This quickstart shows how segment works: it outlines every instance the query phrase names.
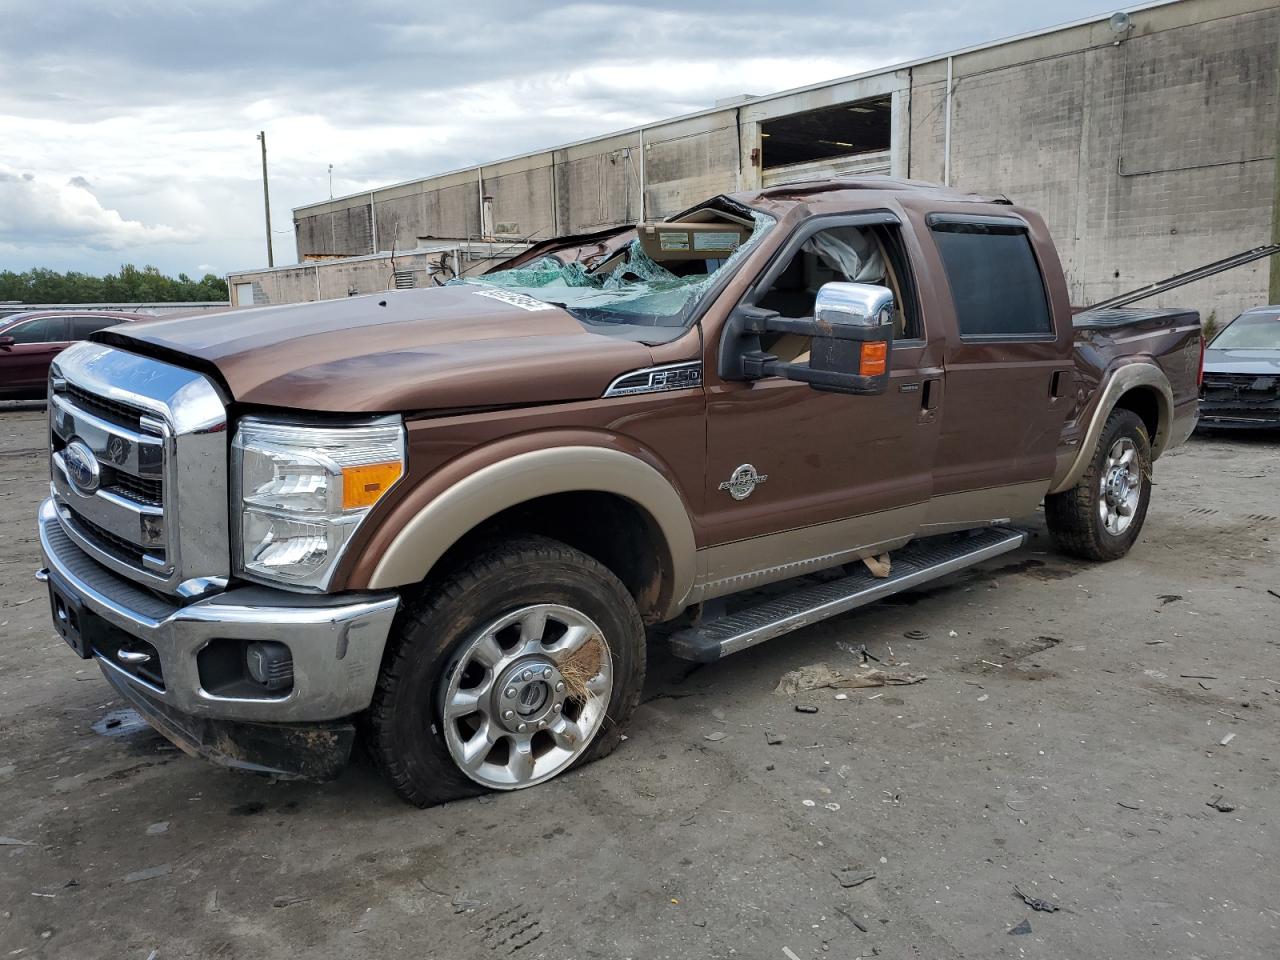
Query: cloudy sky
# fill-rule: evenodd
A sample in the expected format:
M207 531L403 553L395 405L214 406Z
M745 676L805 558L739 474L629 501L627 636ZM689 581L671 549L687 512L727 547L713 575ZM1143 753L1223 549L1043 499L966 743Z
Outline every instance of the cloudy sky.
M330 163L335 196L474 164L708 107L721 97L782 90L1106 12L1101 2L1007 0L779 3L762 0L574 4L487 2L180 0L0 0L0 270L42 266L103 274L127 262L197 275L265 264L258 130L267 131L277 263L294 262L291 208L328 197Z

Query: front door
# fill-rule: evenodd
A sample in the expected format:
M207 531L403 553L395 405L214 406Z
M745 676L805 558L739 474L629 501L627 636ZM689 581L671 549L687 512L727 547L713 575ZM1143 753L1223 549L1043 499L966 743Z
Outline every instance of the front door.
M40 392L47 380L50 363L57 354L68 346L66 316L50 316L36 318L18 323L3 332L3 336L13 337L13 342L5 350L5 356L0 357L0 367L3 371L3 378L0 383L6 389L19 390L25 393Z
M906 542L922 523L932 492L932 473L944 384L938 347L929 344L896 219L885 215L813 219L788 241L746 295L742 303L778 311L783 317L812 317L816 292L825 282L840 281L882 284L894 290L897 317L888 388L879 396L854 396L817 391L805 384L774 377L748 382L724 381L708 376L708 458L700 574L703 598L833 565ZM787 333L762 342L762 348L785 361L805 361L809 345L807 338ZM708 344L706 369L714 372L720 344Z

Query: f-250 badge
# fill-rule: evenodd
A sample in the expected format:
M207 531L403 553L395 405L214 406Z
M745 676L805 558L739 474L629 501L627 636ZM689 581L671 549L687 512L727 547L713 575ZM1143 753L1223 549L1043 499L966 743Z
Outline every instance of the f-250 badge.
M767 481L769 475L758 473L753 465L748 463L741 465L734 470L729 480L721 483L718 488L723 491L728 491L733 499L741 501L749 497L753 492L756 486Z

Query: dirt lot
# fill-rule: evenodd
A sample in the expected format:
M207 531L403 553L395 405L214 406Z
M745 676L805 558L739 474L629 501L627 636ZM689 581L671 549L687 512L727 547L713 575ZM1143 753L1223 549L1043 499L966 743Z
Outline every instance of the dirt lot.
M32 517L45 486L43 409L7 407L0 420L0 958L515 957L521 958L884 957L1276 957L1280 941L1280 606L1280 524L1280 438L1198 439L1156 466L1157 489L1144 538L1128 559L1108 566L1081 566L1053 554L1041 530L1030 546L975 572L692 671L652 644L650 688L625 743L613 757L539 789L418 811L400 804L365 764L328 786L275 783L192 761L125 714L93 666L75 660L49 628ZM773 691L783 673L813 662L848 668L858 661L842 644L860 644L929 678L916 686L781 696ZM1031 911L1013 888L1060 905L1057 913Z

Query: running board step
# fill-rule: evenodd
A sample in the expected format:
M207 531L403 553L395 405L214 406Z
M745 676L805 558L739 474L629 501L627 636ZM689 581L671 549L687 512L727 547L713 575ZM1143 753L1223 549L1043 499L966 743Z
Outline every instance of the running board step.
M892 555L890 576L879 580L863 569L840 580L810 585L729 615L676 632L670 639L673 656L696 662L712 662L727 655L953 573L1022 546L1027 536L1025 532L1004 528L990 528L975 532L933 537L914 541Z

